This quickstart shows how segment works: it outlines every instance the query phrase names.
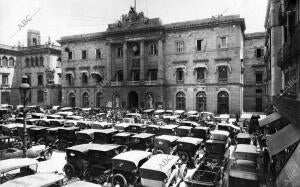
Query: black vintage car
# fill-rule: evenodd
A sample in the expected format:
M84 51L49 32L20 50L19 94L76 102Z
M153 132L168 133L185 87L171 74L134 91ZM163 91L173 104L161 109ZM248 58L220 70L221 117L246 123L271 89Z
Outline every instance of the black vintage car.
M58 134L58 129L60 128L56 127L52 127L54 128L50 128L46 129L47 133L46 131L45 142L45 144L48 145L55 146L56 140L57 142Z
M142 133L138 134L131 136L131 143L130 148L134 150L142 150L149 151L151 152L154 146L154 140L155 136L154 134L146 133Z
M110 128L112 129L103 129L95 132L94 134L94 138L93 142L95 143L102 144L110 144L114 142L113 137L113 136L119 132L118 130L114 129Z
M66 149L66 162L67 162L63 169L65 173L68 178L77 177L81 179L83 179L83 171L85 171L87 169L88 165L88 150L94 147L99 146L99 144L80 144L82 145L77 145L70 147Z
M175 135L176 133L176 129L178 126L179 125L171 124L169 125L165 125L160 127L159 130L159 134L162 135Z
M205 141L210 138L210 128L208 127L196 127L192 129L191 132L191 136L196 138L200 138L204 140L202 141Z
M130 147L130 145L131 141L130 143L131 136L135 135L134 133L126 132L120 132L122 133L118 133L113 136L114 142L115 144L124 145L128 147L129 149Z
M146 124L138 123L134 123L130 124L127 130L129 132L136 133L140 133L144 132L147 125Z
M80 130L79 129L78 127L62 127L58 129L58 139L56 143L56 146L59 150L63 150L68 147L75 145L76 141L76 132Z
M85 180L99 184L103 184L107 180L111 173L112 164L112 160L111 159L123 151L124 147L125 146L114 144L95 144L95 146L89 148L88 155L88 166L83 173L83 177Z
M177 143L176 141L181 137L169 135L159 135L161 136L156 136L154 142L154 146L153 153L156 154L172 154L176 151L177 147Z
M85 130L77 131L76 134L76 143L74 144L83 144L93 142L94 138L94 133L97 132L102 131L98 129L83 129Z
M251 142L251 138L250 134L246 133L238 133L236 137L236 143L239 144L250 144Z
M185 137L192 135L191 134L191 130L194 128L190 126L180 126L176 128L176 136Z
M145 132L147 133L156 134L154 135L159 135L159 131L160 127L159 125L150 125L146 127Z
M182 137L177 140L177 151L178 155L183 163L188 165L190 167L195 167L198 162L200 158L200 151L202 147L203 140L199 138L187 137Z
M139 168L153 155L149 152L136 150L132 150L134 151L130 151L122 153L112 158L112 174L109 178L107 182L112 184L112 186L116 186L125 187L130 185L137 186L141 184L139 173Z
M36 126L37 127L33 127L29 129L28 128L29 137L30 135L30 140L32 144L45 144L45 139L48 127Z

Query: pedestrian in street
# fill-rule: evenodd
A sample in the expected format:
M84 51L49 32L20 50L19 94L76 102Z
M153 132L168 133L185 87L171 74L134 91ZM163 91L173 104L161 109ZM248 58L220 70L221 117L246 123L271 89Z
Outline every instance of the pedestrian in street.
M266 175L269 171L269 166L270 160L269 153L267 147L264 147L263 150L263 160L264 168L264 172Z

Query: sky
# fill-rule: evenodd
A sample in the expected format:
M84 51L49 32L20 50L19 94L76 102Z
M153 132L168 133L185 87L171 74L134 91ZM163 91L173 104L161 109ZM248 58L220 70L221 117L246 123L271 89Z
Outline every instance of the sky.
M128 13L130 6L134 6L134 0L0 0L0 44L11 45L17 45L20 41L21 45L26 45L26 36L29 29L39 30L41 33L42 44L49 40L49 36L51 41L57 41L63 36L82 34L105 31L109 23L113 23L120 19L121 15ZM246 33L264 31L264 23L266 11L267 0L136 0L136 8L138 12L143 11L145 16L152 18L159 17L163 24L190 20L203 19L222 14L225 15L240 14L241 18L245 18L246 26Z

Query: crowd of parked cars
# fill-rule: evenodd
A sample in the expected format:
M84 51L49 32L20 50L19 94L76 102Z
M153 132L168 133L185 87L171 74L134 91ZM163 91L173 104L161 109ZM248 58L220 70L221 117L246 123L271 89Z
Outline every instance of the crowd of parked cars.
M247 133L249 119L241 119L233 115L221 115L217 116L210 112L157 110L149 109L133 113L125 110L85 109L66 107L56 107L50 110L42 110L38 106L21 109L15 113L1 118L0 133L0 182L5 186L11 186L30 181L39 182L36 178L45 178L42 186L62 186L69 180L76 178L80 180L67 186L93 186L97 185L122 187L129 186L178 186L182 183L188 186L217 186L223 183L225 170L227 170L229 186L258 186L257 165L256 161L258 153L257 148L253 143L254 137ZM37 160L50 160L54 149L66 152L66 163L63 169L63 174L56 173L46 174L35 172L38 164ZM229 147L234 145L234 162L228 167L231 153ZM20 169L20 174L9 175L9 171ZM27 136L24 136L24 119L26 123ZM28 143L24 154L24 138ZM188 169L192 171L188 176ZM15 165L9 165L12 161Z

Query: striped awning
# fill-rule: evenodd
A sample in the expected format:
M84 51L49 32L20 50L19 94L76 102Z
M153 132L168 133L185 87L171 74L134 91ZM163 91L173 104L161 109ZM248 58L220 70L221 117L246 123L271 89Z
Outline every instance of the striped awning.
M174 75L176 73L178 69L182 69L185 74L187 72L186 67L185 65L176 65L178 66L174 66Z
M282 117L279 113L275 112L271 114L266 117L266 118L259 120L259 126L262 127L273 122L274 122Z
M103 77L102 73L97 71L93 71L92 73L91 71L91 75L93 78L100 77L102 78Z
M74 72L73 71L69 71L65 73L65 78L68 78L66 77L71 76L72 78L76 77L74 76Z
M298 128L294 125L292 124L290 124L286 126L279 131L272 135L268 137L267 138L267 146L269 150L270 155L275 155L287 148L298 141L300 138L300 128Z
M208 66L204 63L197 63L199 64L195 64L193 68L195 70L198 68L205 68L208 72Z

